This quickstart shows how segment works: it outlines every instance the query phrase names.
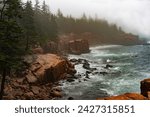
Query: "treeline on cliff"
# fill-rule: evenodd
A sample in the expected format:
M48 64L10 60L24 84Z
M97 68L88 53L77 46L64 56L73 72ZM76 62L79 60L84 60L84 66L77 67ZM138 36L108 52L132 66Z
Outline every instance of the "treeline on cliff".
M71 34L71 33L75 35L75 38L79 38L88 39L90 43L90 44L94 42L94 44L121 44L126 45L131 44L135 44L142 43L138 40L138 36L134 35L130 33L126 33L120 28L122 27L117 27L117 25L115 24L109 24L106 20L100 19L96 17L95 18L86 16L87 15L83 13L83 15L79 18L75 18L70 15L66 16L64 16L62 12L58 9L57 16L56 14L56 19L58 30L58 34L60 35L67 34L65 35Z

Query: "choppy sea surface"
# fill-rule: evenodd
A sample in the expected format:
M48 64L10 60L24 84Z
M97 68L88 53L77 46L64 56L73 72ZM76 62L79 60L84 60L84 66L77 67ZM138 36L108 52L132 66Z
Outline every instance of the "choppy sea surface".
M62 84L63 94L64 95L62 99L67 99L68 97L72 97L77 100L88 100L95 99L99 97L104 97L113 95L117 95L129 92L136 92L140 93L140 81L144 79L149 77L150 79L150 45L136 45L132 46L110 45L100 45L102 46L92 47L90 48L91 52L87 54L77 55L69 55L69 58L84 59L88 60L92 68L97 68L97 72L101 72L105 70L105 71L109 73L105 75L99 74L89 74L89 79L85 78L85 74L86 70L83 68L81 64L75 66L77 71L77 75L81 75L81 78L75 79L75 81L73 82L62 81L61 84ZM103 68L107 65L105 64L109 64L113 66L113 67L106 70Z

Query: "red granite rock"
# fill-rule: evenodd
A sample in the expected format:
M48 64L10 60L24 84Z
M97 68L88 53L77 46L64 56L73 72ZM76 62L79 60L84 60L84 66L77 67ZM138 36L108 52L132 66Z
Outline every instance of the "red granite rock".
M97 100L145 100L149 99L140 94L134 93L124 93L126 94L118 95L119 96L114 96L103 98L97 98Z

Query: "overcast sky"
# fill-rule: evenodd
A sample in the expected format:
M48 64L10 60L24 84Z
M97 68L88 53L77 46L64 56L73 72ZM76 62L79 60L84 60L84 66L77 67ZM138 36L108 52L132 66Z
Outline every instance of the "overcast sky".
M85 13L88 15L95 17L96 15L96 13L99 18L105 19L110 23L114 23L122 27L124 31L129 32L140 35L141 36L150 37L150 0L45 0L46 2L50 7L51 12L56 13L59 8L65 15L67 15L71 14L72 16L79 17L84 13ZM44 0L38 0L42 2ZM22 0L25 1L27 0ZM31 0L34 1L36 0Z

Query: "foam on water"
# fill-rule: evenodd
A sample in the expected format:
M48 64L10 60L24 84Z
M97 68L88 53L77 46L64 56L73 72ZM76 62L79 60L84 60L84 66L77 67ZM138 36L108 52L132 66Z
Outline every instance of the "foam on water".
M150 52L149 50L150 46L139 45L135 46L127 46L109 45L105 45L107 46L102 46L94 47L90 48L91 52L87 54L77 55L69 55L69 58L74 58L78 59L81 58L85 59L89 61L91 67L95 67L97 68L97 72L104 71L108 72L108 74L107 75L97 74L90 74L89 77L91 78L84 81L85 77L84 75L86 71L82 66L83 65L77 65L76 67L78 75L79 74L81 74L81 78L77 79L76 78L74 82L64 82L62 86L64 92L64 96L63 99L66 99L71 96L75 98L76 99L96 99L97 97L101 97L108 95L116 95L128 92L140 92L140 81L146 78L150 77L150 64L149 60L150 56ZM114 65L113 66L113 67L107 70L108 69L103 70L106 64Z

